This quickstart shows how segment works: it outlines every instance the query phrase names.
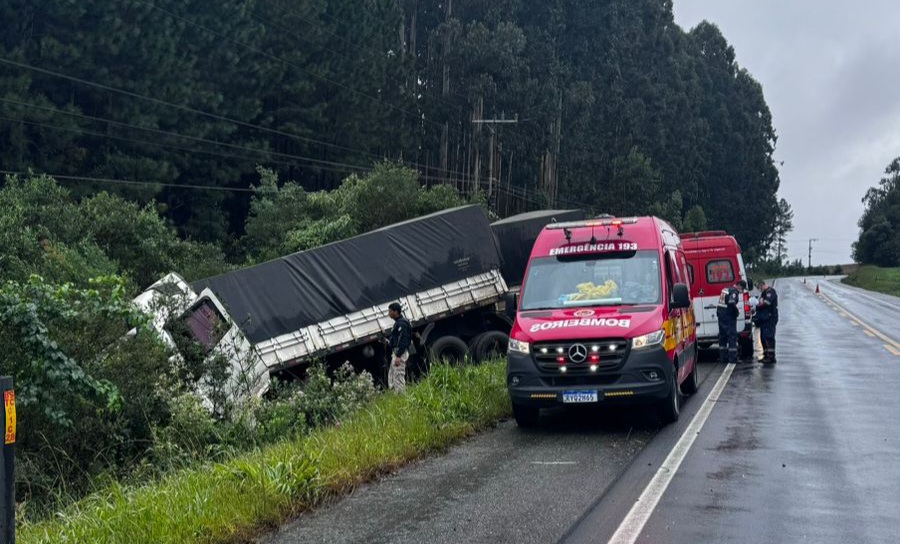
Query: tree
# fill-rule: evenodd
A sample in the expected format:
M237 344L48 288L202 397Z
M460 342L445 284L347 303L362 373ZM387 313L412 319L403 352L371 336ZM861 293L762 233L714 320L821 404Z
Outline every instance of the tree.
M890 267L900 266L900 156L891 162L885 169L885 176L880 181L878 186L870 188L862 199L865 209L859 221L860 233L858 240L853 244L854 259L859 263Z
M772 232L773 240L775 247L774 258L780 267L784 264L786 257L786 235L793 230L793 212L788 202L782 198L778 202L777 214L775 220L775 226Z
M698 205L695 205L686 213L682 227L685 232L697 232L707 230L707 219L702 207Z

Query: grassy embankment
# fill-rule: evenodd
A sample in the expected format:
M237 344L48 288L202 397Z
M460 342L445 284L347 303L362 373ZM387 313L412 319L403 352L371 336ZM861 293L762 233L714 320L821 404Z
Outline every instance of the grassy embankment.
M866 265L861 267L855 272L843 279L843 282L856 287L888 294L896 296L900 296L900 268L882 268L870 265Z
M172 474L154 484L136 488L116 487L82 501L48 521L21 527L17 536L19 544L52 543L133 544L137 543L172 544L244 542L329 497L346 493L356 486L430 452L439 451L509 415L510 407L505 385L505 366L502 362L458 368L436 367L422 383L410 387L406 395L383 394L366 408L341 423L293 441L288 441L239 456L229 461Z

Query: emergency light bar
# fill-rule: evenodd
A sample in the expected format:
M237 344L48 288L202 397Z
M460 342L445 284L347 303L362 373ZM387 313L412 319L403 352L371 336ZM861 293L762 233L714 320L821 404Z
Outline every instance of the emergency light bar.
M578 228L612 226L617 227L623 225L637 224L638 220L636 217L631 217L627 218L599 219L588 220L557 223L551 223L545 227L552 230L565 229L567 230Z

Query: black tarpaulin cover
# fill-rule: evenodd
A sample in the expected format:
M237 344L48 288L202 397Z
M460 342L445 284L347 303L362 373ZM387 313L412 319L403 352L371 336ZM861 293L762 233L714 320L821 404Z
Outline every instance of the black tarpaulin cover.
M538 235L542 229L554 219L558 222L584 220L584 212L580 210L543 210L520 214L495 222L491 226L496 236L503 262L501 271L506 283L511 286L520 285L524 276L531 250Z
M411 220L310 250L293 254L255 266L195 282L193 286L198 294L207 286L213 291L251 343L258 343L336 317L395 300L403 296L427 290L500 268L500 258L487 216L481 207L472 205L456 208Z

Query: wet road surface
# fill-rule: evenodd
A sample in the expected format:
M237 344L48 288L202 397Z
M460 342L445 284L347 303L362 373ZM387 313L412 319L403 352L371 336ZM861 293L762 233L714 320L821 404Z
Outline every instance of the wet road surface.
M776 281L780 302L780 321L778 331L778 364L770 368L757 364L737 366L723 395L636 542L694 543L699 542L758 543L766 542L873 543L900 542L900 358L884 347L888 341L865 330L891 338L900 328L900 301L864 293L869 299L840 284L821 282L817 297L813 280ZM594 526L594 541L606 541L604 529Z
M900 299L863 292L820 278L776 281L781 315L778 330L778 364L770 368L754 363L736 365L702 427L646 523L636 532L634 541L655 543L900 542L900 334ZM260 541L269 544L327 542L608 542L691 422L726 367L712 362L701 365L703 384L699 393L686 402L679 423L658 430L655 419L622 411L578 414L560 412L547 414L540 429L523 433L511 421L451 449L446 454L420 462L299 519ZM818 282L821 295L813 293Z

